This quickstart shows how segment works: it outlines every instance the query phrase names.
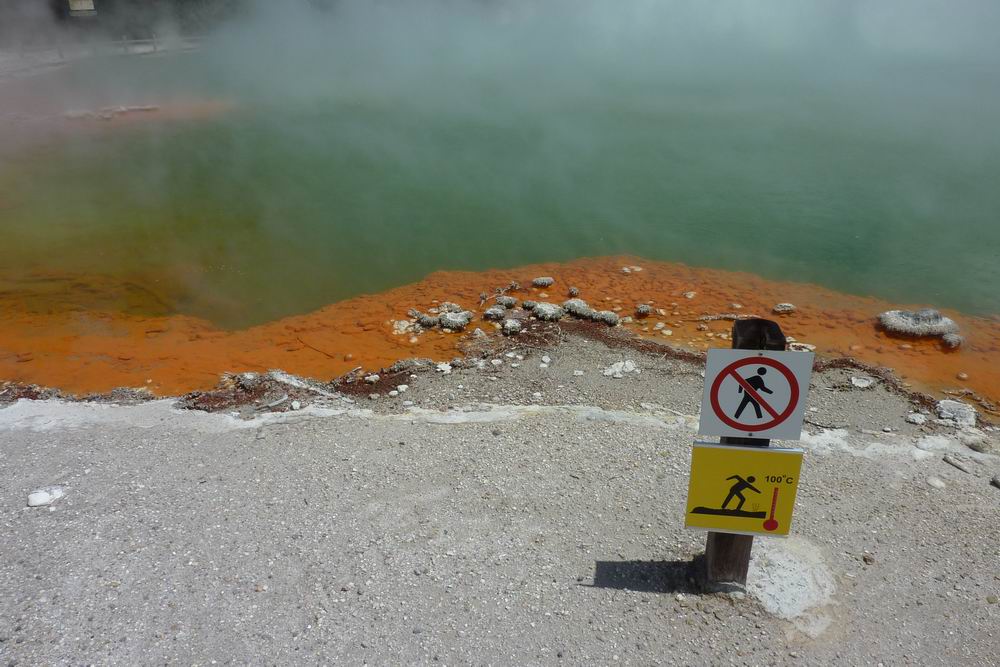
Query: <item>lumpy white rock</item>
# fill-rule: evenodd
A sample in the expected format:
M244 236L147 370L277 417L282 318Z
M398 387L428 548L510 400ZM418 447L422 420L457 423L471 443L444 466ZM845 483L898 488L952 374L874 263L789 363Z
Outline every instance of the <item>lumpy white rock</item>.
M462 330L471 322L473 315L470 311L463 311L455 312L450 311L442 313L439 317L441 327L449 330L456 331Z
M951 400L942 400L936 404L936 410L940 418L954 420L957 425L963 427L968 427L975 426L977 415L976 410L971 406L963 402Z
M886 330L892 333L920 337L942 336L957 333L959 329L956 323L936 310L928 308L916 311L894 310L886 311L879 315L879 324Z
M542 302L537 304L536 305L533 312L537 318L541 320L554 321L561 319L564 316L565 312L563 308L554 304Z
M638 374L642 371L633 360L626 360L624 361L616 362L603 371L603 376L612 377L618 379L623 377L627 373L634 373Z
M503 324L503 333L507 335L514 335L522 331L523 327L520 321L516 319L506 319Z

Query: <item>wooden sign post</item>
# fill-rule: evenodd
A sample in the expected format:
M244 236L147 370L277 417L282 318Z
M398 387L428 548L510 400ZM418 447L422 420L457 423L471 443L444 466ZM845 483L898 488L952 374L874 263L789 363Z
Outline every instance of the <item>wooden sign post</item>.
M734 583L745 587L753 542L753 536L726 533L708 532L706 546L706 579L711 584ZM786 349L786 339L779 325L774 321L762 319L735 320L732 330L732 348L736 349L782 351ZM768 448L771 442L767 439L738 437L721 437L722 444Z

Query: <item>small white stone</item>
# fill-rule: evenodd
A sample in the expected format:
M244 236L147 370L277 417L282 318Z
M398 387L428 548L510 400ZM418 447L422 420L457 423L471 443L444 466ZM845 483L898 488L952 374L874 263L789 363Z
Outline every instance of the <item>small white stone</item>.
M512 359L516 357L517 356L516 353L511 351L512 352L507 352L505 356Z
M905 417L905 421L911 424L918 425L922 425L926 424L927 420L927 416L919 413L910 413Z
M544 355L541 359L542 363L549 364L551 363L551 359L548 355Z
M291 409L294 411L300 410L302 406L301 405L300 401L294 399L291 403Z
M946 483L938 477L932 476L927 478L927 483L931 486L938 489L946 489Z
M414 402L410 400L407 400L402 402L403 407L410 407L414 405Z
M34 507L47 505L53 501L52 496L48 493L44 491L36 491L28 495L27 503L29 507Z
M852 376L850 379L852 385L857 388L862 389L866 389L871 387L875 383L875 379L865 376Z
M503 332L507 335L514 335L521 332L523 329L523 325L521 321L516 319L505 319L502 326Z
M542 398L542 394L539 392L535 392L532 394L533 398L538 399Z
M374 400L378 399L379 395L377 393L373 393L369 394L369 400Z
M436 366L436 370L444 374L450 374L452 371L452 366L447 363L438 363Z
M582 376L584 375L584 371L580 370L574 370L573 373L574 376Z
M387 394L391 397L397 397L399 394L400 393L396 390L390 390Z
M538 364L540 369L545 369L549 368L549 365L545 363Z
M410 387L406 384L399 384L396 389L401 393L402 393L406 392L409 388Z
M365 382L372 384L376 383L380 380L380 376L377 374L370 374L364 378Z
M624 361L616 362L603 371L603 375L609 377L619 379L626 373L633 373L640 374L641 370L635 362L631 360L626 360Z
M499 366L503 364L504 362L500 359L491 359L490 363L495 366Z
M28 507L36 507L49 505L55 501L61 498L65 495L64 491L61 487L53 486L39 489L28 495L27 502Z
M518 368L522 365L520 363L514 362L510 364L511 368Z
M696 294L696 292L692 291L686 291L688 292L684 292L682 296L687 299L691 300L695 298Z

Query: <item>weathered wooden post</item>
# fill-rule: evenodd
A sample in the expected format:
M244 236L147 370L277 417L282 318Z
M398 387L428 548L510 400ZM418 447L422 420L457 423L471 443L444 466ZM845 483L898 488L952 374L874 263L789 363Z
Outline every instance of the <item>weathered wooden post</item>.
M709 532L707 536L705 558L707 581L711 584L738 584L745 587L753 542L753 536L725 533ZM783 351L786 349L786 339L777 322L764 319L735 320L732 330L732 349ZM734 437L721 437L721 444L760 447L769 447L770 443L769 439Z

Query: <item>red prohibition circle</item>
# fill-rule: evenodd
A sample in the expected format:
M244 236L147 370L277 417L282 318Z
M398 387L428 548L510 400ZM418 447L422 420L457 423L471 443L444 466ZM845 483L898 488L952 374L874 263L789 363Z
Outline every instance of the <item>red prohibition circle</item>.
M721 421L732 428L746 432L754 432L767 430L775 427L784 422L795 410L799 397L799 387L795 376L787 367L776 360L766 357L748 357L737 361L727 366L716 376L710 391L710 401L714 412ZM759 365L768 366L779 371L789 383L790 391L790 399L786 408L777 417L766 423L755 425L749 425L741 423L731 418L723 411L718 396L722 381L737 369L748 365Z

